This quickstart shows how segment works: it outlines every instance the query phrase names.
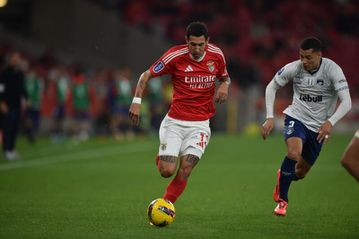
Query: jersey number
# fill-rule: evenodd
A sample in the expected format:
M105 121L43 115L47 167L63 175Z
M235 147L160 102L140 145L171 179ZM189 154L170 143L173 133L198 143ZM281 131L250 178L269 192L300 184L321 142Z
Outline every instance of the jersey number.
M293 126L294 128L295 121L289 121L289 123L288 127L292 128Z

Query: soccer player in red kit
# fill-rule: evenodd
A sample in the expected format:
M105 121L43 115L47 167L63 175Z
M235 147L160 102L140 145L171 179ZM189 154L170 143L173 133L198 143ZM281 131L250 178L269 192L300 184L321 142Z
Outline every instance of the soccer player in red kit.
M161 124L159 132L160 142L159 151L156 158L157 166L162 176L166 178L171 177L176 171L179 158L179 167L175 176L168 186L163 197L174 203L182 193L186 187L187 181L193 169L200 159L205 149L209 142L211 131L209 125L209 120L215 113L214 100L219 103L225 102L227 98L230 81L227 71L224 55L218 47L209 43L208 31L206 25L200 22L193 22L187 26L185 38L186 44L175 46L171 48L157 61L147 70L141 74L136 88L134 97L129 112L129 116L135 125L139 125L140 113L140 108L143 92L150 78L165 75L171 75L173 87L173 98L172 103L168 112ZM220 81L216 92L216 80Z

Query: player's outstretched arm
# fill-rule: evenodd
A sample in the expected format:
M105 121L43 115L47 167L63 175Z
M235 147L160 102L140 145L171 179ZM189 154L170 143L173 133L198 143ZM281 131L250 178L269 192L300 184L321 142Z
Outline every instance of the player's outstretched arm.
M129 110L129 117L134 125L139 125L140 119L140 114L141 104L143 93L147 85L148 80L151 78L151 74L149 70L143 72L140 77L137 84L133 100Z
M261 134L262 132L262 138L265 140L272 130L274 126L274 104L276 91L281 87L275 82L274 78L267 86L266 89L265 95L266 115L266 120L263 124Z
M215 97L215 102L218 103L222 104L223 103L227 100L228 96L229 86L231 82L230 78L229 77L225 77L220 80L221 82L219 86L218 87Z

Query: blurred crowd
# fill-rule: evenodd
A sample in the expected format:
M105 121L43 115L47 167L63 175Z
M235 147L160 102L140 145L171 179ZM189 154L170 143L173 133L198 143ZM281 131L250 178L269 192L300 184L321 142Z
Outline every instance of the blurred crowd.
M298 57L298 45L301 40L309 35L314 35L321 39L326 47L324 55L335 60L343 69L354 92L358 95L359 87L359 82L356 78L356 57L359 53L359 1L347 0L320 0L316 1L306 0L295 1L285 0L226 0L222 1L210 0L178 0L174 1L152 0L140 0L136 1L124 0L108 0L103 2L118 8L123 19L131 25L140 28L145 32L164 35L170 42L179 43L184 43L185 25L194 20L204 21L208 25L211 41L221 47L227 59L229 71L233 80L238 82L241 87L245 88L253 84L259 84L266 85L271 79L274 73L287 63Z
M146 97L142 105L142 124L138 127L133 127L130 123L128 116L129 105L132 101L135 80L129 67L114 69L104 69L96 70L83 67L79 65L66 65L55 60L48 51L38 59L24 52L20 52L21 60L18 67L25 73L25 87L27 95L27 101L23 108L21 123L22 132L26 135L30 142L33 142L38 134L50 134L53 142L60 142L69 137L82 141L87 140L90 135L107 136L111 135L116 139L120 141L133 138L135 134L144 134L156 132L163 117L171 101L171 86L168 81L155 78L149 84ZM6 64L6 57L14 52L11 45L0 45L0 54L1 70Z
M196 20L203 21L208 25L211 41L222 49L226 57L228 70L233 82L231 96L227 109L219 108L220 113L213 121L221 122L214 130L222 130L223 120L227 121L225 131L233 125L232 132L240 131L250 123L258 124L262 120L264 88L279 68L298 58L298 44L305 36L312 35L319 37L325 43L324 56L333 59L342 67L349 83L354 103L359 97L359 83L356 72L356 57L359 53L359 2L347 0L320 0L316 1L304 0L299 1L279 0L268 1L262 0L226 0L222 1L208 0L178 0L174 1L154 0L90 0L108 9L117 9L120 17L130 26L140 29L146 34L153 34L165 39L172 44L184 44L185 28L189 22ZM39 58L25 52L21 52L22 56L21 68L24 72L28 101L22 122L23 131L32 142L36 134L43 132L51 135L54 142L58 142L69 136L85 141L91 134L102 135L112 135L119 140L131 138L136 134L152 132L156 133L162 118L166 112L171 101L171 85L168 79L152 79L149 83L146 99L143 103L141 126L137 128L131 126L127 116L129 107L138 75L134 75L131 68L125 67L114 69L90 69L76 64L68 65L58 61L47 51ZM0 64L4 66L6 54L12 51L13 45L0 45ZM283 105L290 103L291 91L279 91L279 104L281 97L285 98ZM354 117L359 116L358 110L354 104L353 110L357 112ZM163 53L159 52L158 57Z
M346 118L353 120L357 119L359 114L358 102L359 94L359 82L357 75L356 57L359 53L359 1L351 0L319 0L315 1L307 0L294 1L288 0L225 0L221 1L211 0L178 0L174 1L154 0L140 0L136 1L124 0L108 0L100 1L102 5L117 9L121 17L130 25L139 29L148 34L156 34L175 44L184 44L185 27L191 22L199 20L204 22L208 25L211 42L217 44L223 51L226 58L228 71L237 92L231 92L240 103L231 117L237 118L236 126L234 131L242 131L254 124L258 124L263 118L260 113L263 109L263 96L264 88L278 70L288 63L299 58L298 47L302 39L309 36L317 36L324 44L323 56L333 59L343 70L349 83L354 104L352 111ZM281 114L282 110L291 102L292 93L289 89L279 91L276 110L276 114Z

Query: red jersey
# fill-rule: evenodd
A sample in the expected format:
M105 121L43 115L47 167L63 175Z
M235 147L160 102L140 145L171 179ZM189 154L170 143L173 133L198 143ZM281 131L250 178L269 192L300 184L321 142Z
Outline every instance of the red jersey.
M213 100L215 92L215 80L224 77L228 77L224 55L218 47L212 44L208 44L203 57L199 60L194 60L190 55L188 47L186 44L172 47L157 61L150 67L150 71L153 77L169 74L172 76L173 90L173 100L168 114L171 118L190 121L202 121L211 118L215 113L215 109Z

